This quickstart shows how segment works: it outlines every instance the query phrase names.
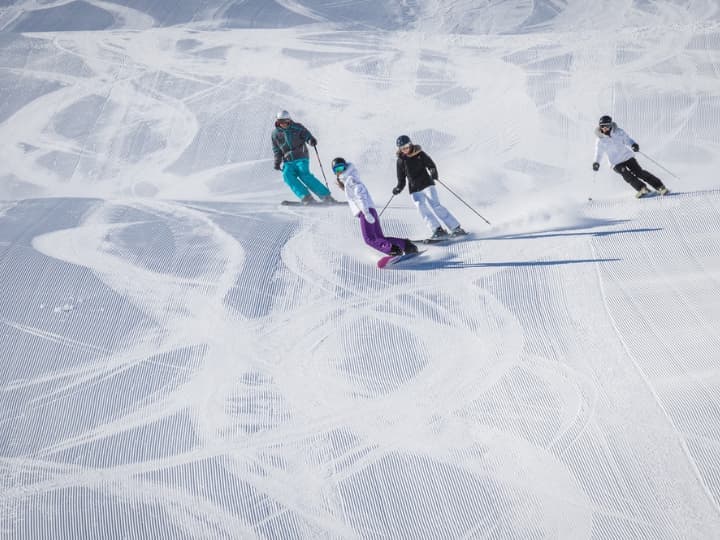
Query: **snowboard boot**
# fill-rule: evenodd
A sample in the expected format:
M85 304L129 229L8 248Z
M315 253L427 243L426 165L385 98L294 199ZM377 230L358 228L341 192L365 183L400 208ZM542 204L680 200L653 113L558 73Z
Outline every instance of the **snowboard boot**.
M398 256L403 254L403 250L398 246L393 244L390 251L387 255L394 256Z
M468 234L462 227L458 225L458 226L451 230L450 236L454 236L452 237L466 235Z
M412 242L410 240L406 239L405 241L406 245L404 253L406 254L413 253L417 253L418 251L418 247Z
M660 195L662 196L666 195L670 193L670 190L663 185L662 187L661 187L657 190Z
M315 202L314 198L309 194L305 195L300 201L303 205L307 205L312 204Z
M448 233L441 227L437 227L433 233L431 237L432 240L435 240L443 238L448 236Z
M649 191L644 185L641 189L637 190L636 194L635 195L636 198L641 198L650 193L649 192Z

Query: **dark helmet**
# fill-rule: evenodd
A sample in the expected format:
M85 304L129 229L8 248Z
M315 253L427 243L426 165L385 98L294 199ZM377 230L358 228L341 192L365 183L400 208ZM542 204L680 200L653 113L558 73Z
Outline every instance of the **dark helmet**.
M608 115L604 115L600 118L599 122L599 126L611 126L613 122L611 117Z
M347 163L345 159L341 157L336 157L332 162L331 167L334 173L337 174L345 170L347 166Z
M406 135L400 135L396 140L396 145L397 147L401 147L411 143L411 139Z

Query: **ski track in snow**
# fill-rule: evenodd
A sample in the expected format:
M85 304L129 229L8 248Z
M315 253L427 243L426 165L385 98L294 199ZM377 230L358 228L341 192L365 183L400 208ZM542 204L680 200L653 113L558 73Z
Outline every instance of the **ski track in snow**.
M692 215L717 215L720 192L645 200L638 211L625 201L593 204L587 211L610 225L537 234L505 235L429 249L422 270L378 271L371 258L343 241L354 234L354 219L336 219L342 208L290 212L279 261L266 273L264 246L254 245L249 253L228 230L251 226L255 213L248 205L231 205L216 214L157 201L100 203L76 226L34 237L33 246L43 254L90 271L106 287L132 304L136 314L132 341L98 349L91 334L52 342L62 351L84 343L90 361L11 381L3 389L29 400L28 421L59 404L81 413L86 391L107 381L130 392L131 402L109 407L113 416L44 435L33 457L8 457L3 468L37 478L26 486L8 490L4 500L19 508L22 502L44 498L83 508L72 494L90 487L103 490L132 507L140 503L161 509L182 534L199 534L193 515L223 536L238 528L254 535L260 526L209 486L198 508L196 492L181 479L195 470L241 483L251 490L240 506L268 497L295 517L288 523L276 511L267 516L279 528L365 536L378 518L340 511L370 489L393 497L428 485L447 493L447 504L468 509L451 521L418 521L415 528L460 536L476 523L468 511L476 503L487 509L480 521L506 533L534 526L512 510L530 503L552 525L588 537L593 514L611 522L600 535L610 535L617 518L632 519L634 498L622 485L596 494L593 484L607 484L613 475L659 479L650 490L660 501L643 499L644 511L656 516L637 525L648 534L665 535L686 525L684 516L703 507L694 491L712 507L712 446L690 434L715 397L706 377L698 382L691 373L711 369L718 338L714 302L700 303L692 282L675 280L673 275L647 275L656 256L670 269L692 262L691 277L718 280L718 256L706 244L719 233L693 221ZM123 373L166 366L169 378L158 387L137 385ZM690 307L702 334L672 336L673 308L686 315ZM262 287L254 302L268 303L260 317L245 317L233 307L247 305L248 282ZM672 290L661 309L642 310L642 288ZM192 426L192 437L170 453L162 434L179 426ZM387 535L401 534L408 522L381 521ZM690 343L696 363L673 368ZM143 432L154 435L152 447L132 450ZM130 231L144 236L153 231L157 245L144 247ZM574 305L565 291L593 306L604 305L604 312ZM126 451L143 459L116 462ZM672 489L663 489L662 477L674 478ZM476 262L447 268L452 259ZM594 453L595 466L588 470L585 458ZM16 435L18 450L31 441ZM389 219L387 228L402 227L404 223ZM672 228L653 227L662 217ZM638 427L625 417L643 418Z
M720 526L718 463L718 403L720 194L707 178L718 167L718 20L712 1L628 8L626 1L579 7L550 1L487 4L464 1L404 3L402 12L418 18L402 32L383 32L379 21L359 21L351 32L320 24L300 29L203 31L190 27L153 28L153 17L125 6L92 0L88 4L111 13L115 29L105 32L40 32L9 36L1 67L9 98L0 112L0 270L5 279L0 300L3 370L0 382L4 442L0 444L0 536L12 538L226 538L249 537L356 538L710 538ZM287 194L268 157L270 125L276 108L288 108L318 136L323 161L341 153L358 164L380 208L394 182L393 140L405 131L430 151L446 181L495 224L490 230L443 189L442 200L476 236L465 241L436 247L398 269L379 271L347 208L292 209L275 204ZM587 172L597 115L611 111L649 153L683 175L682 183L638 157L678 193L636 201L607 165L593 178ZM417 237L423 227L404 192L383 215L383 228L396 236ZM7 27L24 11L67 7L68 2L26 2L0 10L0 26ZM331 20L317 2L282 1L278 7L317 21Z

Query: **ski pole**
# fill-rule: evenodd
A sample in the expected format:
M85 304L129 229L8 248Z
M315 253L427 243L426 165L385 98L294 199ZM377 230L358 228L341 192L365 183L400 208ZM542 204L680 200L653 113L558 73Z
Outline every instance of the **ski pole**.
M588 201L592 201L592 194L594 190L595 182L597 175L597 171L594 171L593 176L591 188L590 193L588 197Z
M330 189L328 183L322 164L319 154L319 153L316 146L314 146L314 147L320 168L327 188Z
M458 195L444 183L441 180L437 179L435 180L444 187L459 200L466 206L471 210L484 221L489 225L492 225L487 219L480 214L471 206L466 202Z
M393 194L378 215L378 217L382 216L382 215L385 210L389 205L392 200L395 196L395 194Z
M672 176L677 179L680 180L680 178L676 175L646 154L641 151L637 152L639 153L667 172Z

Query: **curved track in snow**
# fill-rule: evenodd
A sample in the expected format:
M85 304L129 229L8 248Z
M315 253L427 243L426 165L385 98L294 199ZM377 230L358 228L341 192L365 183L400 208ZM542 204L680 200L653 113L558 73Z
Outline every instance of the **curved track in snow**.
M0 387L0 536L11 538L645 538L711 538L720 527L719 435L720 193L717 189L720 50L718 8L713 1L587 4L553 1L388 3L371 12L360 2L209 3L206 10L252 22L313 19L315 24L287 29L229 29L182 4L154 3L146 14L116 2L24 2L0 9L0 27L28 24L39 32L2 35L0 127ZM426 233L405 192L388 202L395 180L394 139L407 132L437 160L442 180L494 223L490 229L444 188L440 197L474 236L446 246L429 246L425 254L397 269L380 271L346 208L290 208L276 204L289 194L271 165L269 134L277 108L287 108L317 136L323 161L342 154L357 164L383 214L383 227L393 235L416 238ZM642 144L641 164L663 177L674 194L637 201L607 165L592 176L592 126L608 111ZM100 32L43 31L42 25L67 20L112 31ZM650 158L679 173L681 180L664 173Z

